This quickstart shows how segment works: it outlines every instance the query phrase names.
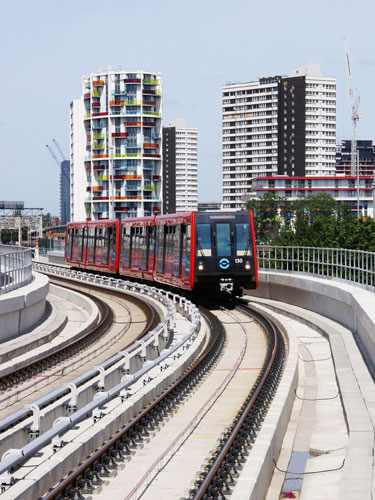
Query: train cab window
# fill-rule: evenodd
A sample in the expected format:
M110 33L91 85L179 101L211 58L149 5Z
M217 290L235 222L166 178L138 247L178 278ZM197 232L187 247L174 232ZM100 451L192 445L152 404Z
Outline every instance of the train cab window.
M241 224L236 224L236 251L238 256L252 255L250 228L249 223L243 223Z
M197 233L198 237L197 244L197 255L204 257L212 257L211 230L211 224L197 224Z
M225 224L219 223L221 224L216 224L216 241L217 257L226 257L231 256L231 237L230 224Z

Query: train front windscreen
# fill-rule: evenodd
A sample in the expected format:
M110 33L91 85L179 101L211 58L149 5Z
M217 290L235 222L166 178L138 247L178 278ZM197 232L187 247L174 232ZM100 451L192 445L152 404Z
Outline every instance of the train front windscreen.
M233 292L237 294L242 287L254 288L255 272L252 228L249 212L225 213L196 213L196 273L197 283L206 284L216 284L220 289Z

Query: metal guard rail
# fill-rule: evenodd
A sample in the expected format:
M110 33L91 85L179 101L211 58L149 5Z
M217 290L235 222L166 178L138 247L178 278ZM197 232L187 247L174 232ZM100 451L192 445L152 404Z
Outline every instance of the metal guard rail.
M267 270L297 272L344 281L363 287L371 291L375 291L375 253L367 251L333 248L304 247L294 246L282 247L284 246L257 245L257 259L259 270Z
M189 344L199 333L201 322L201 316L197 307L188 300L173 293L138 283L77 271L71 271L67 268L53 267L47 265L34 263L34 269L87 282L98 284L112 288L133 291L154 298L167 307L168 312L164 319L140 341L136 341L132 346L103 363L71 381L69 385L74 399L73 389L92 377L93 372L97 373L118 361L123 360L125 368L129 366L129 359L134 356L140 356L145 359L143 367L134 374L124 376L119 383L106 392L100 392L96 394L92 402L67 417L58 418L50 429L20 449L12 449L5 452L0 463L0 483L9 485L13 483L12 470L47 445L78 423L91 415L112 399L123 394L126 389L141 378L150 370L184 346ZM158 357L151 361L144 357L146 347L157 342L158 335L167 335L167 330L172 331L175 327L175 320L176 306L182 315L190 320L192 324L182 339L168 349L164 349ZM33 402L32 405L41 408L65 394L67 390L66 384ZM30 411L29 406L11 414L0 422L0 431L14 425L28 414Z
M0 295L25 285L32 281L32 249L21 247L14 247L7 245L0 245Z

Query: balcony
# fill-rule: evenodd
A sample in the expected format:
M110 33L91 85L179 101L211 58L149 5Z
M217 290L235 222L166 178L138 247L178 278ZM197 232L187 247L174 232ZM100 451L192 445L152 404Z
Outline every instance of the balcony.
M149 185L145 185L144 187L144 191L153 191L155 190L155 186Z
M101 95L102 94L98 91L94 91L91 93L92 97L100 97Z
M114 210L114 211L121 212L126 212L130 209L127 207L116 207L115 205Z
M143 121L143 127L155 127L156 123L154 122Z
M123 137L127 137L128 135L127 133L123 132L119 133L121 132L114 132L116 133L112 133L112 137L117 138Z
M111 94L115 96L116 95L127 95L127 91L125 90L112 90Z
M98 113L92 113L92 117L99 116L105 116L109 113L105 112L100 112Z
M98 171L105 170L107 167L104 165L98 165L94 164L93 169L96 173Z
M108 181L109 179L109 175L97 175L97 181Z
M101 123L100 121L94 121L92 127L94 129L99 129L106 128L106 125Z
M145 153L141 156L145 157L160 158L161 158L161 155L159 154L155 154Z
M156 181L160 181L161 179L161 175L153 175L153 180Z
M95 87L102 86L104 86L104 81L100 80L98 81L91 82L93 83L91 84Z
M91 155L86 155L84 159L86 161L92 160L91 159Z
M141 126L141 122L127 121L125 123L124 121L124 126L127 127L139 127Z
M158 80L152 79L143 79L143 84L154 85L159 85L160 82Z
M143 105L146 106L155 106L155 101L143 101Z
M161 139L161 135L159 134L155 134L157 133L153 134L152 133L152 138L155 139Z
M89 119L91 116L89 113L84 115L84 119Z
M155 212L160 212L161 210L161 208L157 206L155 207L154 207L151 209Z
M105 137L104 133L100 133L102 134L93 134L93 139L104 139ZM88 136L88 138L91 138L91 136Z
M141 79L135 78L127 78L129 79L124 79L124 82L127 83L141 83Z
M144 143L143 146L145 148L153 148L151 149L159 148L159 145L154 143Z
M100 102L93 102L91 105L91 106L93 109L96 108L100 108L101 105Z
M92 146L92 150L103 150L105 149L105 145L103 144L93 144Z
M126 153L122 154L114 154L113 157L116 158L130 158L141 157L141 154L139 153Z
M133 100L128 100L123 102L125 103L123 104L128 105L141 105L141 101Z
M109 201L107 200L109 199L108 196L95 196L91 199L93 199L93 201L105 200Z
M85 88L89 88L88 89L90 88L90 83L88 82L85 83Z
M102 192L103 190L103 186L93 186L92 189L93 192Z
M152 111L143 111L143 113L141 114L145 115L149 115L160 116L161 114L160 112Z
M125 102L126 101L110 101L109 104L111 106L123 106Z
M86 189L87 192L91 192L91 186L87 186Z
M102 154L104 155L94 155L93 154L92 159L95 159L108 158L108 155L106 154Z
M90 98L90 93L85 93L83 97L85 99Z
M149 89L144 89L146 90L142 90L142 94L149 95L155 95L155 92L157 91Z

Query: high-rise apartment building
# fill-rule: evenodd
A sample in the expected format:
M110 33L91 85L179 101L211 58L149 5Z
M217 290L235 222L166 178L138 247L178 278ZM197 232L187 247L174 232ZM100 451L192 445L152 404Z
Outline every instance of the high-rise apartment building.
M163 128L163 209L164 213L169 213L191 211L196 211L198 208L198 136L197 129L193 128L188 128L184 119L178 118L167 123Z
M71 220L118 218L153 215L161 212L162 200L161 186L162 174L161 158L162 142L162 78L160 74L137 70L128 71L120 70L112 70L93 74L83 78L83 96L71 104Z
M308 63L290 72L288 76L278 76L260 79L252 82L227 84L223 88L223 209L238 209L243 207L243 197L250 191L253 178L274 175L303 176L312 175L335 175L336 111L336 79L324 77L318 64Z

